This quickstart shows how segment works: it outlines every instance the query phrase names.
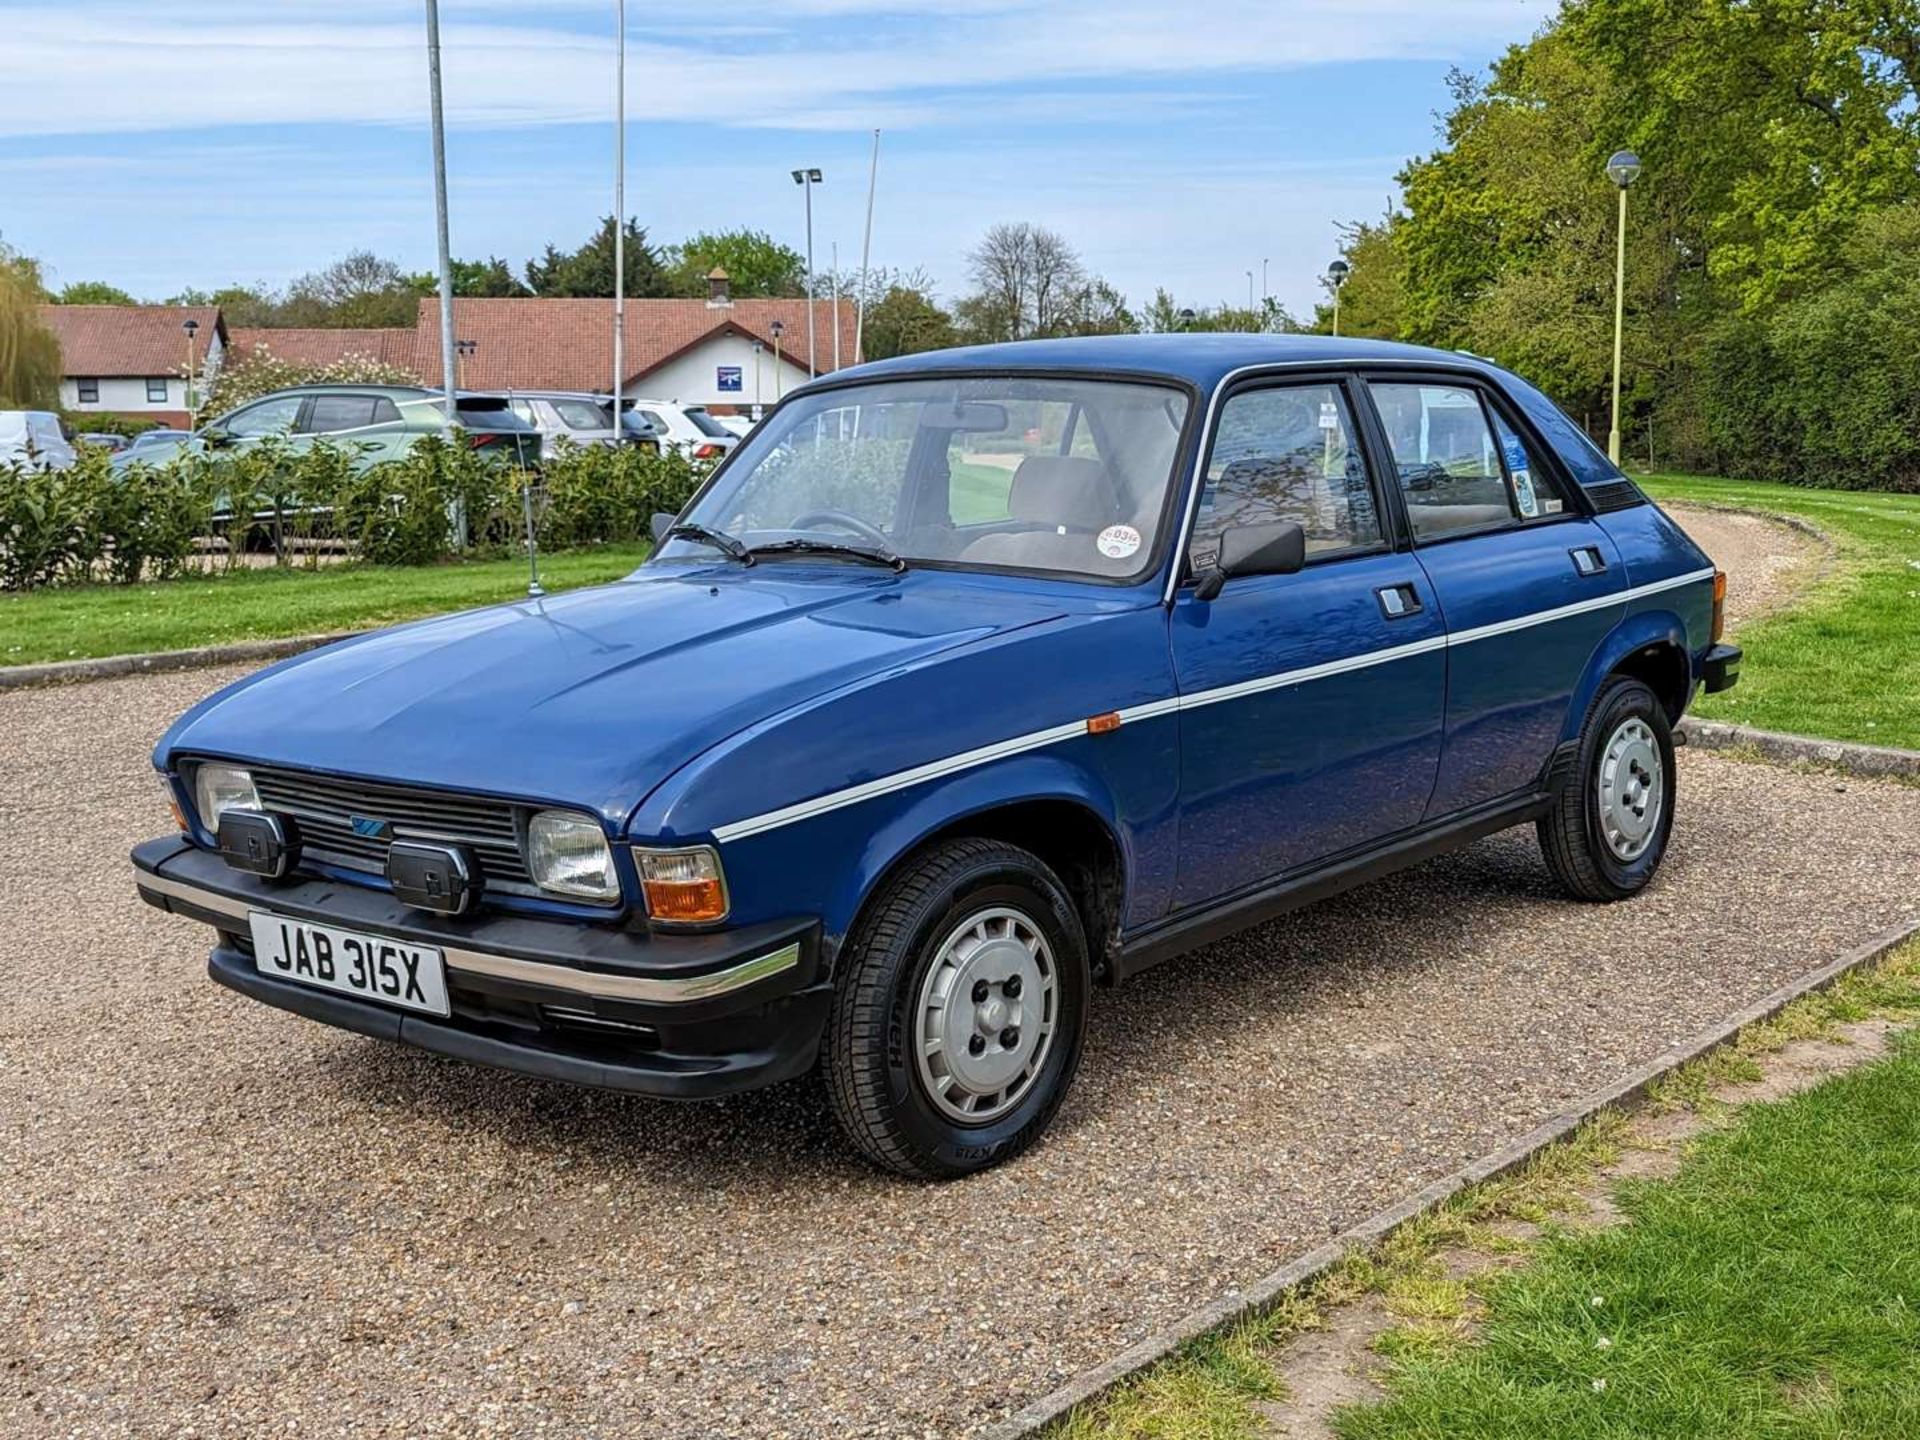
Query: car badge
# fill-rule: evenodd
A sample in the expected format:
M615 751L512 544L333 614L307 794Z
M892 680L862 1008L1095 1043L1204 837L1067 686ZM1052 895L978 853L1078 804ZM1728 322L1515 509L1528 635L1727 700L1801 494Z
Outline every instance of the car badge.
M392 835L392 822L384 819L354 815L350 817L351 827L356 835L376 839L390 839Z

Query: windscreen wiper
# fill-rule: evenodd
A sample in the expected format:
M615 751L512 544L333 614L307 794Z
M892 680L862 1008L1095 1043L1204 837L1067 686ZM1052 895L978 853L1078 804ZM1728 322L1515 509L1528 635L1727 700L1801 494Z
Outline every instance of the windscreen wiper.
M886 567L897 573L904 573L909 567L905 559L882 547L865 547L827 540L799 537L751 547L746 553L750 556L779 553L814 553L838 555Z
M722 552L729 558L751 567L755 562L753 552L742 542L733 536L697 523L686 522L674 525L665 534L664 539L683 539L706 544Z

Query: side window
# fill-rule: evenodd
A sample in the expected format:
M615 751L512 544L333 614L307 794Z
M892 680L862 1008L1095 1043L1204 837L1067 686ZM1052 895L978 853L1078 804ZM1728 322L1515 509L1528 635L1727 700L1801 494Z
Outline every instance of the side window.
M517 398L510 401L510 408L512 413L527 423L539 427L540 419L531 401Z
M608 429L610 424L608 412L592 402L575 400L553 401L553 407L564 424L570 429L586 431Z
M1377 546L1383 537L1373 491L1343 388L1323 383L1245 391L1232 396L1221 410L1190 548L1190 561L1197 569L1212 562L1222 531L1233 526L1293 521L1303 526L1309 558Z
M267 399L236 413L225 423L225 429L234 436L255 437L290 431L298 417L303 397L294 395Z
M384 396L374 397L372 414L369 423L375 425L396 424L401 422L402 417L398 408L390 398Z
M306 434L332 434L366 427L373 423L374 397L347 395L320 395L314 399L303 428Z
M1564 512L1565 502L1550 473L1536 461L1533 449L1496 409L1493 413L1493 424L1506 468L1514 505L1523 520L1529 521L1551 517Z
M1369 386L1385 428L1415 539L1434 539L1465 531L1514 523L1521 516L1508 485L1498 445L1477 391L1464 386L1376 383Z

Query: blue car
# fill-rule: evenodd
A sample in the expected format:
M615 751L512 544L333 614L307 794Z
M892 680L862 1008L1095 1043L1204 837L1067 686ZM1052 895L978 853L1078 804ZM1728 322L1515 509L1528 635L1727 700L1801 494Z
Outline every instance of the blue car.
M621 583L395 627L266 668L204 700L170 728L153 753L180 827L133 852L142 897L215 928L211 977L257 1000L337 1026L532 1075L669 1097L714 1096L824 1070L827 1095L853 1144L879 1164L916 1177L953 1177L1012 1157L1046 1130L1080 1060L1091 992L1235 930L1513 825L1535 825L1546 863L1575 897L1620 901L1647 886L1662 860L1676 812L1673 727L1698 689L1733 685L1741 656L1720 640L1722 581L1710 560L1532 385L1473 357L1383 343L1307 337L1183 335L1026 342L870 363L798 390L748 436L677 517L656 517L657 552Z

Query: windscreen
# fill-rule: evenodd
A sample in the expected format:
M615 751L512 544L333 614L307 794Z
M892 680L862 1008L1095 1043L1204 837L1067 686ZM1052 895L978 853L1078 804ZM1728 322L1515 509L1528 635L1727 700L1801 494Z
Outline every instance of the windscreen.
M815 539L882 548L902 558L962 568L1005 569L1114 579L1137 576L1152 567L1189 404L1186 393L1167 386L1061 376L916 379L848 387L797 398L763 422L685 519L754 547L795 539ZM710 559L712 550L687 539L663 547L662 559Z

